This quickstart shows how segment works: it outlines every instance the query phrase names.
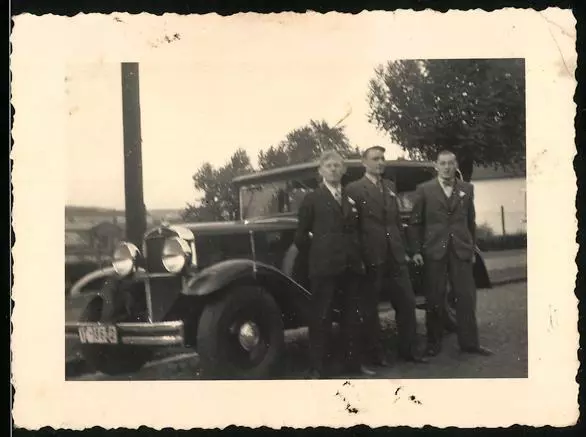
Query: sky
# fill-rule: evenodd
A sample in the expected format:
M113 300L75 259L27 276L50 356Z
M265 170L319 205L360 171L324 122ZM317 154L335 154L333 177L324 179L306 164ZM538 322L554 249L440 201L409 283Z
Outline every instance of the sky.
M238 27L216 16L195 30L186 26L169 35L178 35L176 42L188 56L170 56L146 59L140 62L140 85L144 196L146 208L182 208L197 197L191 177L204 161L221 166L238 147L247 150L255 165L258 151L278 143L292 130L308 123L310 119L324 120L332 125L349 113L344 123L346 133L351 143L363 148L377 143L387 147L387 157L392 158L402 154L400 148L368 121L367 90L375 67L397 57L398 35L405 34L405 42L418 33L416 21L408 27L412 36L392 26L393 17L348 19L324 29L324 21L299 19L287 22L277 16L268 16ZM116 208L124 208L122 112L120 63L99 59L92 62L69 62L66 69L66 99L69 113L66 122L67 148L67 204ZM160 39L149 43L153 45L168 44Z
M261 33L250 32L242 45L225 45L224 50L234 50L233 56L225 52L219 57L216 52L207 56L204 49L199 61L181 62L140 62L140 82L144 197L147 208L182 208L196 196L191 177L204 161L221 166L239 146L247 150L255 165L258 151L282 141L288 132L308 123L310 119L326 120L331 126L350 112L344 123L346 133L352 143L362 148L377 143L389 147L388 157L393 157L402 152L367 120L367 89L375 66L387 60L384 50L368 44L373 32L345 34L347 41L333 37L316 44L310 32L295 34L296 42L287 41L291 33L282 34L282 41L266 44ZM68 204L122 208L124 204L123 181L121 89L120 64L112 63L71 64L68 68L67 87L70 114L68 120ZM297 50L286 50L287 44L294 44ZM345 56L335 56L341 49Z

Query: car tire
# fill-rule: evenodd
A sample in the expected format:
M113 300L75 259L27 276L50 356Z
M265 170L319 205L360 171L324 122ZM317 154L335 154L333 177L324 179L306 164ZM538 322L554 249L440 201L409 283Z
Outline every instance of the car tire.
M449 278L446 278L446 290L444 304L444 328L446 331L451 333L456 332L457 328L456 305L456 300L453 289L450 282Z
M220 297L206 305L200 318L197 337L197 351L200 357L200 366L204 377L227 379L262 379L270 377L275 373L282 358L284 349L284 326L281 310L271 295L261 288L253 286L238 286L226 290Z
M144 348L122 345L107 345L81 344L81 349L82 355L87 364L93 371L97 371L112 376L133 373L139 371L151 356L151 351ZM88 305L80 317L80 322L97 322L101 321L102 303L102 298L94 298Z

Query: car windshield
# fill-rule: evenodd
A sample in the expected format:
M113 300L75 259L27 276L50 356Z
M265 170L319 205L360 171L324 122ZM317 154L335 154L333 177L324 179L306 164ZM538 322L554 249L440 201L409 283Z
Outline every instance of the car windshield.
M315 179L303 181L301 180L295 180L272 182L250 185L241 187L240 192L240 196L241 214L243 219L247 219L270 216L281 214L296 213L305 195L314 189L316 184Z

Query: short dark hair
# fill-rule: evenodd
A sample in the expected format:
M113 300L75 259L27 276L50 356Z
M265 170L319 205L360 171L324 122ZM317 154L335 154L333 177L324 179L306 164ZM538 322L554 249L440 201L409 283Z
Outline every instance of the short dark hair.
M386 149L383 147L379 145L375 145L375 146L368 147L368 148L364 150L362 154L362 158L366 158L368 154L371 150L376 150L380 151L384 153L386 152Z
M443 149L439 151L436 156L436 161L443 155L453 155L457 160L457 155L452 151L448 149Z

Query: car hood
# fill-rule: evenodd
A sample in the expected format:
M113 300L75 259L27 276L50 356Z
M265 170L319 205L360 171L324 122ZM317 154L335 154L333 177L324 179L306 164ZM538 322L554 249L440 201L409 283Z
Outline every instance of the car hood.
M191 223L183 223L179 225L190 230L196 235L215 234L213 235L224 234L244 233L252 231L265 231L291 229L297 227L297 216L283 216L240 221L203 222Z

